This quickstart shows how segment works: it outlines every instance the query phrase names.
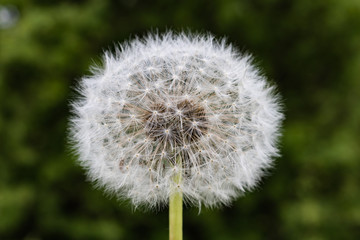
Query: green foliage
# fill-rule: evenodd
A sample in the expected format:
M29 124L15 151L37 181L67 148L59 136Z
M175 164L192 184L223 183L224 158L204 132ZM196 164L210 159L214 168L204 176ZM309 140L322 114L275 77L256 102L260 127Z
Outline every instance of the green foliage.
M160 32L170 28L175 30L188 29L202 32L209 31L218 36L225 36L239 48L254 53L259 65L265 69L265 74L277 84L283 97L286 111L282 144L282 156L260 188L238 200L229 208L202 211L200 216L195 208L184 209L184 239L360 239L360 146L360 80L360 2L356 0L324 1L247 0L183 1L90 0L74 1L13 0L1 2L2 6L15 5L19 12L18 22L12 27L0 30L0 239L168 239L167 209L156 213L135 211L126 203L122 203L103 195L101 190L94 190L85 178L83 170L78 167L66 141L69 111L68 101L75 96L73 89L81 76L89 73L88 68L94 61L99 62L103 49L112 49L113 44L157 28Z

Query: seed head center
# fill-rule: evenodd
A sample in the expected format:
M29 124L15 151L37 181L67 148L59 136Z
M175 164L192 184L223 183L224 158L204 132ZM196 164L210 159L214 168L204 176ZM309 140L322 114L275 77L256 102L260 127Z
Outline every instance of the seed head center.
M147 135L152 139L160 143L180 146L186 146L191 143L196 141L207 132L207 119L204 108L200 105L188 100L182 100L173 105L167 104L166 103L154 104L143 116L143 121Z

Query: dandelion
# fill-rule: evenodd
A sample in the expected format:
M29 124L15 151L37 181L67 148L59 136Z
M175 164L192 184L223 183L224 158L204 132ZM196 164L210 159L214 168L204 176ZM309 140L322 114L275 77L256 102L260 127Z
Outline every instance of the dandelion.
M204 205L210 207L229 204L232 200L255 186L263 174L272 164L272 158L279 154L276 145L282 116L277 96L264 77L252 64L251 56L239 53L224 41L218 42L208 35L204 36L167 33L162 35L150 35L144 39L137 39L121 45L114 55L108 51L104 57L104 67L93 67L93 75L82 79L79 89L82 97L71 103L75 114L72 118L72 137L79 155L81 165L88 171L88 176L99 186L120 198L130 199L133 205L154 208L168 204L170 198L170 211L173 206L182 207L182 198L188 204L200 206ZM179 204L172 205L173 200Z

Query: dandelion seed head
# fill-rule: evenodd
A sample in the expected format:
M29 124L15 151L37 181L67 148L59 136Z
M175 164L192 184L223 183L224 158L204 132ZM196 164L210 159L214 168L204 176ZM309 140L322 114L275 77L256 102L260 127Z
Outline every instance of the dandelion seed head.
M104 56L104 66L95 68L93 75L82 79L79 88L81 97L72 103L74 114L71 120L71 136L79 155L79 162L88 171L88 176L100 186L120 198L130 199L135 206L145 205L151 208L161 206L168 203L174 176L180 173L182 180L178 187L183 193L184 199L188 204L214 206L228 204L235 198L256 186L264 172L271 167L274 157L279 156L276 144L279 134L279 128L283 117L277 96L262 74L252 64L252 58L248 55L240 54L224 41L218 42L211 35L203 36L167 33L162 35L150 35L143 39L137 39L121 45L114 55L108 51ZM182 160L181 166L177 166L176 161L178 155Z

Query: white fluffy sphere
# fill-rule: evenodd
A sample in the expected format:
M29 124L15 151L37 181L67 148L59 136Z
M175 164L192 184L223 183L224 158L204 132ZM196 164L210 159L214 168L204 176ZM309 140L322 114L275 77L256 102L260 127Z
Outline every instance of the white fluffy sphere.
M117 197L130 199L135 206L157 207L167 203L173 188L174 176L181 174L182 180L178 187L183 194L186 202L197 205L214 206L228 203L240 194L254 187L266 169L271 166L273 157L277 155L276 141L279 135L278 130L283 116L276 96L264 77L251 63L251 56L237 53L230 45L216 41L210 36L204 36L168 33L161 35L150 35L144 39L137 39L121 45L116 54L106 53L104 57L104 66L94 68L93 75L82 79L79 89L82 96L71 104L75 114L71 120L71 135L79 155L79 160L91 179ZM181 158L181 166L175 160Z

